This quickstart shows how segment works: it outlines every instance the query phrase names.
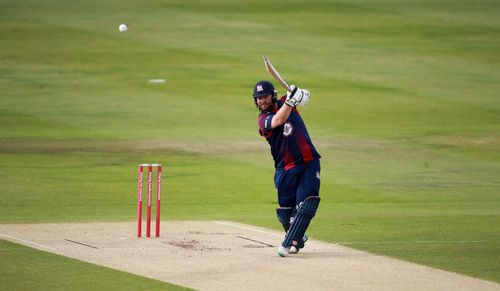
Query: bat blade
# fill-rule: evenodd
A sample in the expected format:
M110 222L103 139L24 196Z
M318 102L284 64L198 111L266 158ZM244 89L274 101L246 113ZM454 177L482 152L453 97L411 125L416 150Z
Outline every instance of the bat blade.
M274 79L280 83L283 88L284 88L289 92L291 92L292 91L290 87L286 81L284 79L278 72L271 63L268 57L264 55L263 54L263 58L266 69Z

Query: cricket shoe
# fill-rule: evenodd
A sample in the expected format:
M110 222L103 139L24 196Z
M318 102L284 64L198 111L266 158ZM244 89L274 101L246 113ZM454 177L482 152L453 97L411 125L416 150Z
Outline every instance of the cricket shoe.
M304 235L302 240L295 246L296 245L291 246L290 251L291 254L296 254L301 250L299 249L304 248L304 245L307 240L308 240L308 236L306 235Z
M278 255L281 257L285 257L289 255L290 253L291 246L290 248L290 246L286 247L280 246L278 250Z

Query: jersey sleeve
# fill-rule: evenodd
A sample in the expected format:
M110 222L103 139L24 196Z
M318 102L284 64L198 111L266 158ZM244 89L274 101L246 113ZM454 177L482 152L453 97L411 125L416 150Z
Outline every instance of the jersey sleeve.
M266 113L264 114L260 114L258 118L258 122L259 130L260 135L266 137L266 138L270 136L272 132L271 121L275 114L273 113Z

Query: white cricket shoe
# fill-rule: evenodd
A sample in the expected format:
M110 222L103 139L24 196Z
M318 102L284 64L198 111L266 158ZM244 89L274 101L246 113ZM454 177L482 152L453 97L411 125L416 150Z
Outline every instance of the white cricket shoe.
M290 249L290 253L292 254L296 254L298 253L300 249L304 247L304 243L308 240L308 236L306 235L303 236L303 237L301 246L298 246L292 245Z
M290 251L291 247L286 247L280 246L278 250L278 254L279 256L284 257L288 256L290 253Z

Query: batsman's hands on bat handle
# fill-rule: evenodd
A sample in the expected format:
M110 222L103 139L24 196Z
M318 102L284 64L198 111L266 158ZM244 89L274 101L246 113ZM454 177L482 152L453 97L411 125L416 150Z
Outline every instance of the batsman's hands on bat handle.
M295 107L299 105L306 105L309 100L310 93L308 90L299 88L294 85L290 85L291 92L287 92L287 96L285 102L288 106Z
M299 103L299 105L304 106L309 102L310 92L309 90L305 89L301 89L302 91L302 99Z
M295 107L299 104L302 99L302 95L299 88L294 85L290 85L290 87L291 91L288 91L287 94L285 101L286 104L291 107Z

